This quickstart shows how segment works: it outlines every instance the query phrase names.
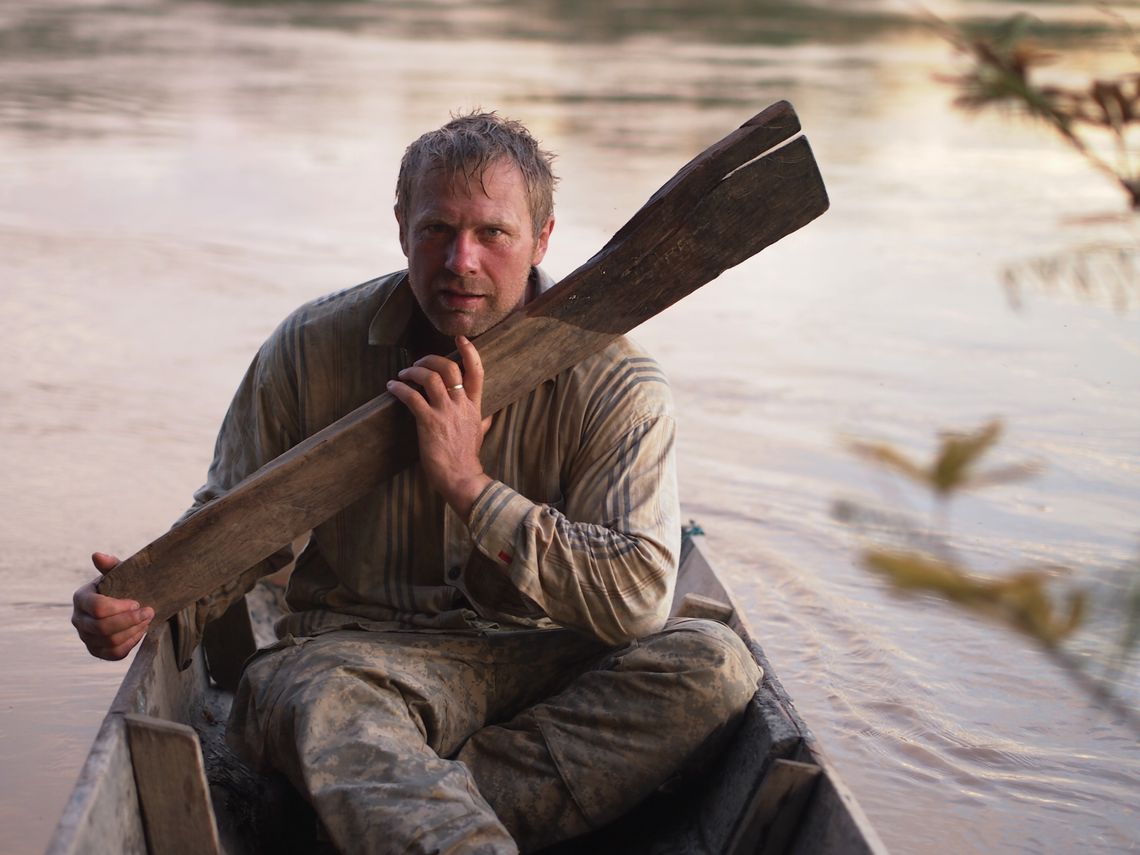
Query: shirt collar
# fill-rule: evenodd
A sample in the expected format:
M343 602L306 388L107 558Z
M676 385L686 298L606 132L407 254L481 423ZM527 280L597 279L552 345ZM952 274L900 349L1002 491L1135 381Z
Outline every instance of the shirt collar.
M374 316L369 327L368 341L370 345L395 346L399 344L406 331L415 307L415 300L405 271L396 283ZM556 282L541 268L531 267L530 280L534 287L527 290L535 296L549 290Z
M398 279L374 316L369 326L368 341L369 345L397 346L411 319L414 306L414 296L411 291L406 271Z

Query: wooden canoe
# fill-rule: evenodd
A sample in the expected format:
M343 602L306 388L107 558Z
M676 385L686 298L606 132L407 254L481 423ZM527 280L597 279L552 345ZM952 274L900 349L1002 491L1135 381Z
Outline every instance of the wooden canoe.
M85 855L92 852L140 853L285 852L332 851L318 839L313 813L283 781L253 775L226 749L223 730L232 694L217 684L232 685L241 666L218 654L220 635L231 649L271 640L272 615L279 612L280 592L264 580L218 624L189 669L179 673L167 624L145 638L100 729L47 852L51 855ZM724 620L746 641L765 675L730 746L698 777L671 791L662 791L612 826L549 850L560 853L885 853L885 847L805 726L736 605L692 536L685 536L674 613Z

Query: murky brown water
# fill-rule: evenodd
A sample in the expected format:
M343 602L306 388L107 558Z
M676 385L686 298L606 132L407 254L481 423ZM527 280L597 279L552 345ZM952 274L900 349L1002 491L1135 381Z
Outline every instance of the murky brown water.
M1042 477L964 500L952 512L956 542L984 570L1032 559L1069 564L1104 592L1140 543L1140 313L1060 295L1029 294L1022 312L1011 311L997 279L1000 267L1058 248L1135 239L1114 189L1028 124L961 116L932 75L950 68L949 49L884 3L858 5L679 3L668 13L617 3L184 3L24 1L0 6L0 472L0 647L6 651L0 695L0 817L6 852L41 851L124 667L87 660L68 626L70 592L89 576L86 555L96 548L128 554L163 532L203 477L218 419L254 347L300 301L401 266L390 207L396 166L403 144L456 109L482 104L521 118L561 156L558 222L547 267L560 276L589 256L685 160L770 102L784 97L796 104L828 181L834 208L821 220L712 284L638 331L672 376L681 416L683 495L790 691L888 844L896 851L1111 852L1140 848L1140 750L1135 733L1092 705L1030 644L932 603L897 600L853 564L850 537L829 515L836 498L922 502L849 459L841 435L888 439L914 452L929 448L935 430L1006 417L1010 454L1048 461ZM1121 54L1082 27L1094 12L1042 3L1076 70L1121 67ZM1013 6L947 2L945 10L999 15Z

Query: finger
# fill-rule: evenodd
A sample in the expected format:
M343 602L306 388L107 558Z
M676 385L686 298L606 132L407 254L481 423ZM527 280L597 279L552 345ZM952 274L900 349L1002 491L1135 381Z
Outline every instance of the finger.
M149 623L154 617L153 609L145 608L123 611L104 616L98 616L89 611L83 611L77 608L72 617L72 623L82 637L109 639L116 635L129 631L140 625Z
M138 643L145 635L148 627L143 627L132 634L112 644L89 644L88 649L91 654L99 658L111 661L115 661L123 659Z
M105 648L118 648L126 646L128 649L149 630L151 623L149 620L108 636L104 637L103 644Z
M438 372L423 366L414 365L400 371L397 376L405 383L415 383L422 388L424 397L434 406L438 406L444 403L448 398L448 389L444 379Z
M117 661L125 658L146 633L142 633L136 638L125 644L113 649L110 654L112 660Z
M468 397L473 401L481 404L484 376L481 358L474 344L464 336L456 336L456 344L461 357L463 368L463 381Z
M421 394L406 383L390 380L387 384L387 388L390 393L408 407L417 422L430 415L431 409L427 399Z
M92 562L95 567L101 574L105 574L118 565L120 561L117 557L109 554L98 552L94 552L91 557Z
M80 610L94 619L101 621L128 615L136 614L140 616L138 620L149 619L146 614L153 614L153 610L148 607L142 607L138 602L107 597L94 593L80 604Z
M101 619L128 612L140 610L140 604L136 601L132 600L112 598L99 594L96 587L97 581L93 580L75 591L73 598L73 605L77 613L89 615L97 619Z
M114 633L90 632L81 632L80 636L89 649L105 651L118 647L131 644L147 632L151 625L151 621L146 621L138 624L132 625Z
M421 367L434 371L440 375L444 383L449 389L455 385L464 383L463 373L459 363L447 357L434 354L430 354L414 362L414 366Z

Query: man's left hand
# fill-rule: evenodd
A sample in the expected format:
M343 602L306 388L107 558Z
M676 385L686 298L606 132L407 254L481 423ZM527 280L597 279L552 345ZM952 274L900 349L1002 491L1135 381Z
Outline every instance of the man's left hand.
M441 355L427 355L398 373L399 380L388 381L387 389L408 407L416 420L421 464L430 483L465 522L468 518L474 501L491 480L484 472L479 457L483 437L492 421L481 417L481 400L483 385L483 367L475 346L464 336L456 336L456 343L461 359L461 365ZM418 384L420 390L413 388L410 383Z

